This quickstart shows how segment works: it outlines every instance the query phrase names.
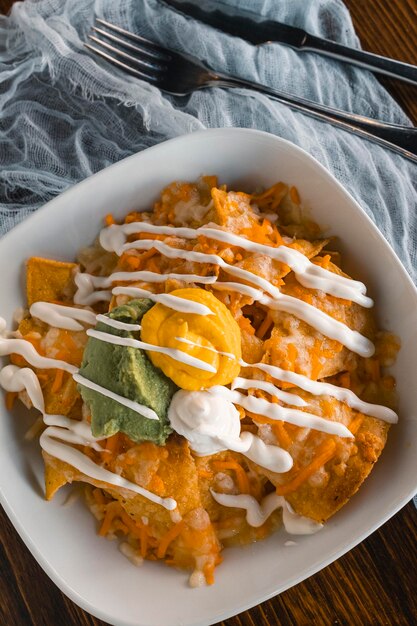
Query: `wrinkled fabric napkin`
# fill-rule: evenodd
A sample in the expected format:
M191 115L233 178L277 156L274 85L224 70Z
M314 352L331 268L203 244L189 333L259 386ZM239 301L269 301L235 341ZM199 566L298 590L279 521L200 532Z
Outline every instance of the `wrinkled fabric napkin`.
M165 139L207 127L239 126L264 130L294 142L318 159L348 189L374 221L400 257L413 280L417 282L416 246L417 236L417 166L374 144L301 114L262 95L245 90L210 89L197 92L186 98L172 98L93 57L83 48L94 14L153 40L198 57L216 70L267 84L321 103L392 122L410 124L405 114L372 74L312 53L299 53L277 43L256 47L181 15L157 0L27 0L14 5L10 17L0 17L0 236L40 206L70 186L114 162ZM313 34L359 48L348 10L339 0L229 0L222 3L245 8L258 14L306 29Z

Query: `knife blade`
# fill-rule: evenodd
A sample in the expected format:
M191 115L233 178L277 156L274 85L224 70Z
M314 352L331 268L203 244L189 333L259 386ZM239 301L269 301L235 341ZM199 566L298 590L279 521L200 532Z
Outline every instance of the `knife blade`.
M163 0L164 3L182 14L196 19L224 32L241 38L255 45L269 44L275 42L283 44L302 52L312 52L328 56L342 62L349 63L371 71L417 85L417 66L346 46L333 41L315 36L300 28L268 19L243 9L219 4L212 0L205 0L203 4L199 4L186 0Z

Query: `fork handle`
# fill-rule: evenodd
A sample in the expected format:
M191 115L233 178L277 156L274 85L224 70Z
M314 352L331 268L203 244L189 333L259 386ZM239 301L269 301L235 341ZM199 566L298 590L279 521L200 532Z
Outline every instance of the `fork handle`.
M272 97L278 101L317 119L328 122L347 131L375 142L417 163L417 128L388 123L353 113L346 112L313 102L254 82L219 74L212 74L209 86L248 88L252 89Z

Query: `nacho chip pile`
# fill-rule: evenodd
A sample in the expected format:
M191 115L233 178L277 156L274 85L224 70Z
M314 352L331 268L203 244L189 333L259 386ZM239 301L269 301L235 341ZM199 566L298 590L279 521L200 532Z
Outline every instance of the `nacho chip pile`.
M65 483L85 482L87 503L97 519L99 535L122 538L136 556L203 573L206 583L212 583L222 547L260 540L280 526L281 512L275 511L259 529L246 523L246 510L221 506L212 497L211 490L224 494L250 494L259 502L272 491L285 497L296 513L323 523L351 498L373 467L385 445L389 426L383 421L362 414L334 398L310 394L249 367L242 369L241 376L263 379L306 400L308 412L345 424L355 436L352 440L262 417L240 408L241 429L258 435L264 442L286 449L294 459L293 469L283 475L266 470L241 454L227 450L203 458L194 455L186 439L173 432L164 446L131 440L121 431L102 441L102 451L78 447L95 463L160 496L174 498L178 503L177 518L163 507L129 491L91 478L68 464L44 452L46 496L50 500ZM395 381L383 370L394 358L399 345L391 334L379 332L371 309L301 286L288 266L271 258L200 236L194 240L165 235L162 240L173 247L219 255L227 262L268 280L284 293L306 301L374 341L377 350L372 358L360 357L291 314L274 311L240 293L216 290L210 285L191 285L178 279L155 283L136 283L159 294L205 288L208 300L215 298L239 330L242 342L231 349L248 364L261 362L350 389L367 401L395 407ZM344 276L335 241L321 238L320 229L303 213L297 191L280 182L264 192L252 195L219 186L216 178L207 176L196 183L173 183L165 189L151 212L127 214L126 223L142 220L161 225L198 227L210 223L269 246L286 245L295 248L316 264ZM80 265L32 257L27 263L27 304L39 301L73 304L74 276ZM87 339L86 333L53 328L27 314L20 324L19 331L42 355L65 360L80 367ZM123 253L116 263L115 271L145 270L160 273L215 275L219 281L231 280L219 266L167 258L154 249L144 251L132 249ZM71 376L61 370L35 370L44 394L47 413L66 415L75 420L91 419ZM157 304L144 321L146 340L157 344L160 316L169 334L175 333L165 309ZM95 273L115 264L97 243L83 257L82 269ZM158 355L151 360L179 385L181 373L171 371L166 357ZM122 295L112 297L110 309L126 303L130 296ZM247 393L279 403L265 391L252 389ZM22 357L13 354L12 362L19 366L27 365ZM185 338L200 333L199 329L187 328ZM201 388L191 380L188 389ZM144 235L131 235L131 242Z

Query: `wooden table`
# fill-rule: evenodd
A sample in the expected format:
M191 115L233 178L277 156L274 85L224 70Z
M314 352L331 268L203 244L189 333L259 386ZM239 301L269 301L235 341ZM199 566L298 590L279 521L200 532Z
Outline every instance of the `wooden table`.
M417 512L411 502L392 519L361 544L346 555L311 578L275 598L224 622L224 626L361 626L411 626L417 622ZM0 535L1 543L0 564L1 578L0 625L5 626L106 626L103 622L84 612L62 594L48 578L32 557L14 530L5 514L0 512ZM350 9L357 32L365 49L417 64L417 0L344 0ZM417 125L417 89L394 81L383 82ZM7 12L12 0L0 0L0 10Z

